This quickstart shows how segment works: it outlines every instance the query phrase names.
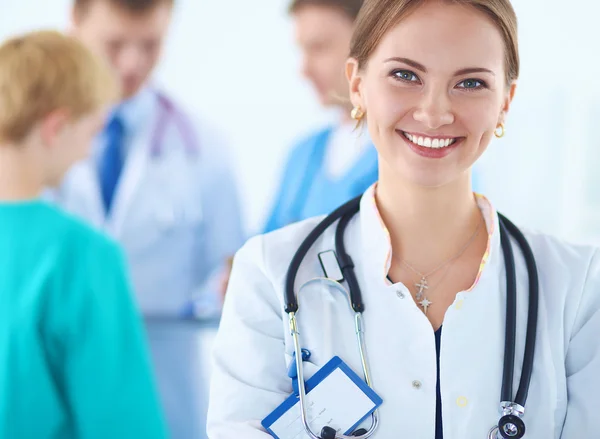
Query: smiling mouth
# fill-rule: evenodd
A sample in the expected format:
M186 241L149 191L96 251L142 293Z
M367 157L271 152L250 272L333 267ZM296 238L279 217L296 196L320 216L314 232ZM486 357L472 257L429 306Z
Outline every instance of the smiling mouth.
M417 146L426 148L437 149L441 149L449 147L455 144L459 140L463 137L444 137L446 138L438 137L434 138L410 133L403 131L399 131L408 141Z

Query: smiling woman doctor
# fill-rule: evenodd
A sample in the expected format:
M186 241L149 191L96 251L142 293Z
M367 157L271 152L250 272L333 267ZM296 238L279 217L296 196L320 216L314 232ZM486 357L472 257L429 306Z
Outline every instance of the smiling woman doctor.
M331 225L294 259L299 247L323 218L311 219L249 241L236 258L216 345L208 430L210 439L269 437L266 428L277 415L279 405L293 392L303 397L303 388L289 376L311 378L336 355L361 377L366 368L372 388L383 402L377 411L378 425L372 429L371 417L359 418L365 430L376 438L477 439L507 437L575 439L597 437L600 424L596 411L600 403L600 262L597 249L569 245L540 233L524 232L525 242L519 242L519 231L499 215L485 197L471 193L470 170L495 135L501 138L519 71L515 15L509 0L367 0L359 16L347 68L355 119L365 122L379 154L379 182L365 193L357 206L346 206L345 211L361 210ZM353 322L355 316L367 350L363 362ZM331 432L311 424L312 437L332 437ZM322 253L334 249L344 270L342 281L331 253ZM342 289L353 289L354 314ZM295 359L300 347L308 350L305 361ZM342 405L344 401L331 392L328 397ZM361 289L363 312L356 290Z

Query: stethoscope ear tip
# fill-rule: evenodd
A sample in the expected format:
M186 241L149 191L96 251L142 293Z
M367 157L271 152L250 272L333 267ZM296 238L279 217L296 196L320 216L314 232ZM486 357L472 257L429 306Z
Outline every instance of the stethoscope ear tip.
M327 426L326 426L322 428L321 433L320 435L321 439L335 439L336 437L336 430L331 427Z
M335 439L336 437L336 430L328 426L326 426L322 428L320 436L321 439ZM368 432L364 428L360 428L352 433L351 436L356 437L362 436L366 434Z

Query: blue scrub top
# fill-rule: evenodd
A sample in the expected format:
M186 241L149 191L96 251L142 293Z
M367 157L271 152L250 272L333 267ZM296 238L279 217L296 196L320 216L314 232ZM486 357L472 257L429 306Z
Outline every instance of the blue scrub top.
M334 128L330 127L312 135L297 145L292 151L288 159L274 207L267 222L264 232L269 232L304 219L329 213L351 199L360 195L378 180L378 163L376 150L372 145L364 151L362 156L344 176L338 179L332 179L327 173L324 164L326 149Z

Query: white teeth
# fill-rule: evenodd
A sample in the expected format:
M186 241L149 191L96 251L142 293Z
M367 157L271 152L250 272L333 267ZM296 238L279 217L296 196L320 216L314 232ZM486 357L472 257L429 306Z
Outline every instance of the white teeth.
M447 147L455 143L456 139L449 138L447 139L441 139L437 138L435 139L427 137L419 137L408 133L404 133L407 139L413 143L423 147L434 148L442 148Z

